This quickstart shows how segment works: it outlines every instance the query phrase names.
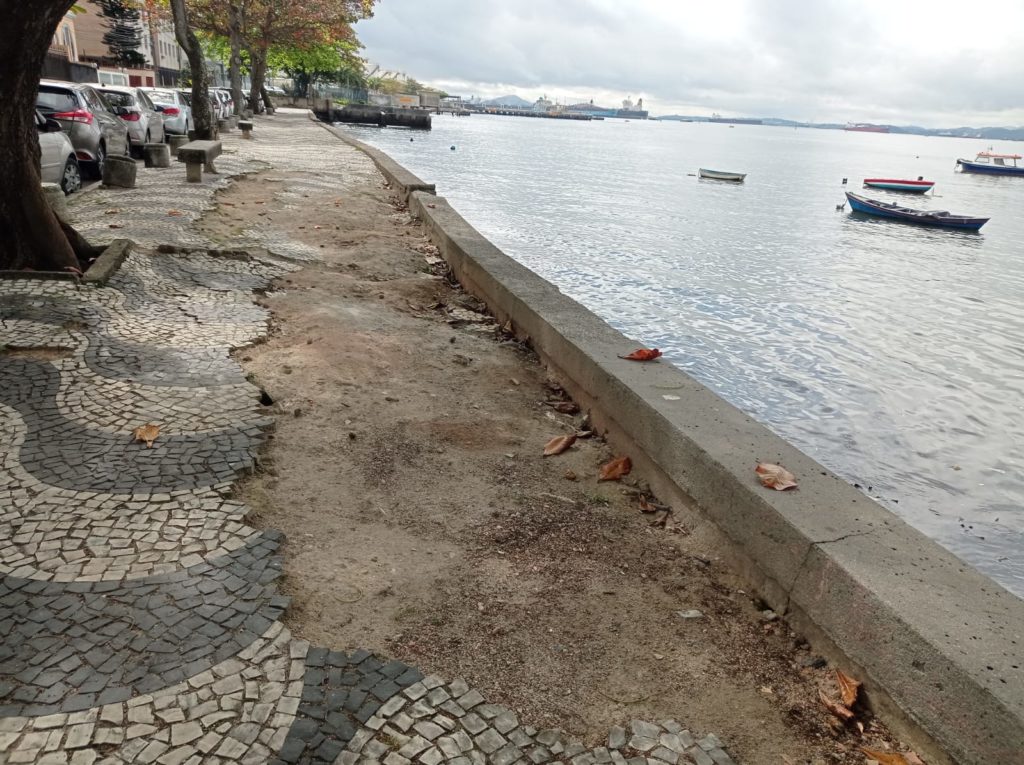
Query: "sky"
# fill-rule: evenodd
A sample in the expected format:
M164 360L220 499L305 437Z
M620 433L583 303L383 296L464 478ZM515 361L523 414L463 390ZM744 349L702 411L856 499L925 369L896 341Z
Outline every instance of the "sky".
M369 62L455 94L488 97L515 94L532 101L543 95L560 102L594 101L609 106L641 97L653 114L680 114L773 117L822 122L874 122L932 127L1024 125L1024 0L635 0L378 0L374 17L355 26Z

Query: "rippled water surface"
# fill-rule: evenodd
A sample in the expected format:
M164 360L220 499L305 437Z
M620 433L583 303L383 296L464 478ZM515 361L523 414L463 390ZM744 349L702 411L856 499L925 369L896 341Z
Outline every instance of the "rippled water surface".
M350 127L362 139L381 148L430 183L493 242L627 334L665 351L667 358L1009 588L1024 594L1024 180L954 173L955 160L988 148L982 141L768 127L610 120L584 123L476 115L468 118L435 117L433 132ZM909 205L992 217L980 235L936 230L853 216L835 209L843 200L842 177L857 191L863 177L919 177L937 181L934 195L897 197ZM693 178L698 166L749 173L742 185ZM1018 150L1012 142L995 150Z

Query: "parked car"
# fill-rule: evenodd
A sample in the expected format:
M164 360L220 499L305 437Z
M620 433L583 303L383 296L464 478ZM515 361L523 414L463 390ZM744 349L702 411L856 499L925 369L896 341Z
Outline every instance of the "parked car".
M43 182L60 184L65 194L70 194L81 189L82 181L79 163L70 140L64 132L61 123L54 119L45 117L36 109L35 114L40 150L40 160L41 178Z
M210 88L210 93L216 96L221 106L219 113L219 119L225 119L231 116L234 112L234 101L230 90L225 88Z
M211 113L214 120L219 119L221 104L219 99L210 91L208 95ZM178 89L178 93L183 97L193 115L193 129L194 127L194 107L192 101L192 93L191 89Z
M104 85L99 90L118 116L126 123L131 144L130 152L141 153L143 144L166 141L163 117L140 87Z
M113 114L111 107L94 88L86 84L44 80L39 85L36 107L46 117L56 119L70 139L78 160L97 178L101 177L105 158L108 154L117 155L128 153L128 132L125 123Z
M158 110L162 113L164 128L167 133L179 135L186 135L194 126L191 114L191 109L181 93L172 89L141 88Z

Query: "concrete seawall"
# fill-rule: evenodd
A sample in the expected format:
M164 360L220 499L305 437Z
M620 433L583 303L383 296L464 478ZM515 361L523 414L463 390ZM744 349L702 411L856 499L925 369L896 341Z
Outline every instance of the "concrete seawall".
M638 345L491 244L428 185L379 151L329 127L341 139L368 153L414 214L426 223L436 244L465 288L485 301L500 322L511 320L518 336L525 338L617 447L628 453L662 498L695 506L716 525L730 544L737 564L768 603L835 662L863 679L871 702L930 763L953 762L969 765L1024 764L1024 601L1019 600L690 377L666 363L637 364L616 358ZM800 490L782 493L762 489L752 470L757 461L781 462L800 478Z

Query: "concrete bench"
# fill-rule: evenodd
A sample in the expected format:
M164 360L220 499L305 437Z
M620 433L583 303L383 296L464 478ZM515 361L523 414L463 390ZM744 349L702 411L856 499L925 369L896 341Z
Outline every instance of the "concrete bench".
M220 141L196 140L179 147L177 154L178 161L186 163L186 180L191 183L201 183L203 170L212 173L217 172L213 164L214 159L222 154L222 146Z
M242 139L252 139L252 132L254 125L252 121L246 120L240 120L237 125L242 132Z

